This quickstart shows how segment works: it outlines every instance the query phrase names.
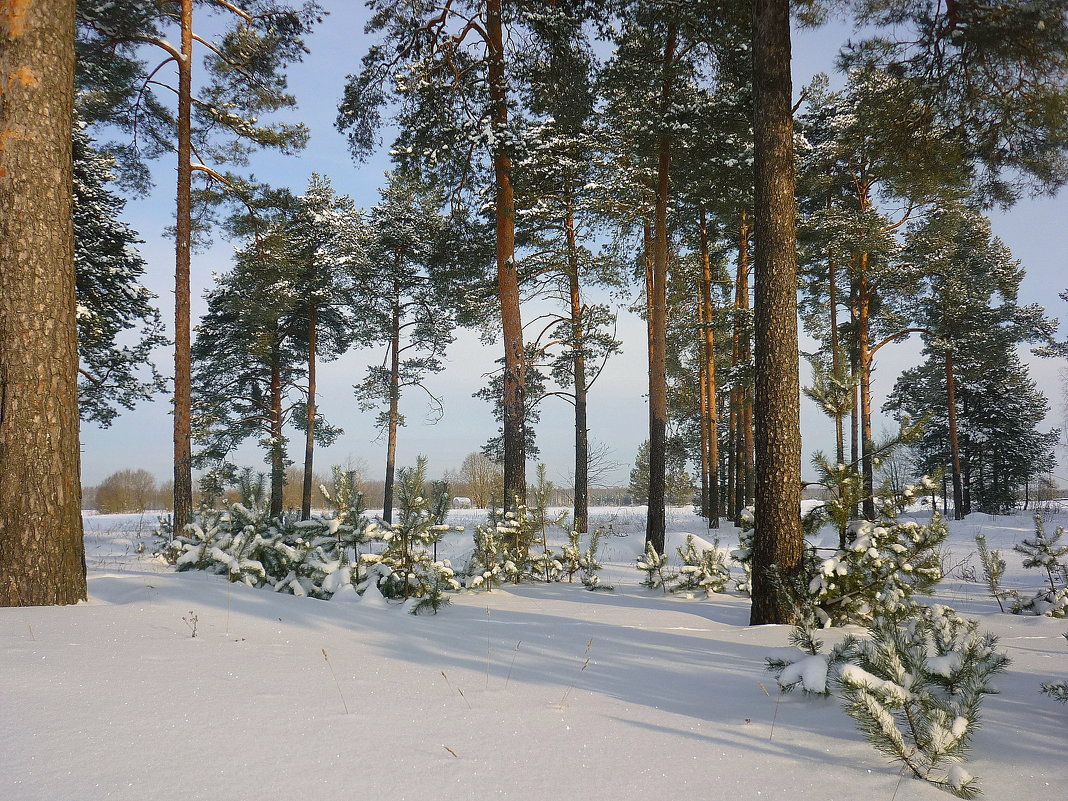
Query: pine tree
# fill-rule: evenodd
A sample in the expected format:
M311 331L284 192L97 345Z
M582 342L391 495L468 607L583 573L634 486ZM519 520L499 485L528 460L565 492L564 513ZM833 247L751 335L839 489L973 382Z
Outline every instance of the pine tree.
M349 79L339 111L338 126L348 133L353 155L363 158L373 149L384 106L397 102L396 121L401 132L391 151L398 160L434 174L442 185L456 192L484 192L491 200L495 231L498 313L503 337L504 363L502 390L505 503L510 507L526 492L524 418L525 358L516 249L516 206L513 179L517 117L528 85L525 54L554 38L579 33L585 8L568 5L548 6L508 0L465 1L435 0L417 5L381 5L368 24L368 31L380 38L364 58L360 72Z
M71 166L74 0L59 0L54 3L7 3L0 18L0 70L4 83L0 98L0 131L5 131L0 157L0 390L0 545L0 607L75 603L87 597L80 503L77 373L78 366Z
M968 510L964 498L958 418L956 353L988 349L995 340L1018 342L1048 340L1052 334L1052 325L1037 305L1020 307L1015 300L1024 271L1002 242L991 235L989 223L977 210L955 203L947 203L929 213L923 221L909 228L906 244L907 273L914 278L917 290L910 303L913 324L922 330L928 355L933 359L941 356L945 366L945 420L947 425L949 462L953 486L955 516L960 520Z
M360 261L354 273L361 295L356 311L357 338L362 345L386 346L381 366L369 366L366 378L354 388L362 409L385 406L376 423L387 436L383 520L392 521L394 475L398 428L405 424L399 405L405 388L421 388L429 400L431 417L435 422L443 413L442 401L425 386L426 377L443 369L442 359L461 315L462 295L447 262L445 232L449 219L442 214L444 199L439 189L411 175L390 172L379 203L367 215L359 235Z
M174 489L175 522L179 529L186 523L192 507L190 286L189 275L193 228L193 174L234 190L237 181L218 172L221 163L242 161L254 146L300 149L308 138L304 125L264 124L259 117L296 104L286 89L284 70L289 61L298 60L305 50L302 37L318 19L319 7L312 1L298 9L270 0L183 0L161 4L152 0L82 0L78 6L78 39L80 112L89 124L102 123L130 134L131 141L115 148L142 189L147 185L143 160L169 152L177 153L175 306ZM230 25L214 43L194 32L194 4L225 15ZM193 91L194 40L208 51L204 61L205 81ZM174 64L177 85L168 85L162 68Z

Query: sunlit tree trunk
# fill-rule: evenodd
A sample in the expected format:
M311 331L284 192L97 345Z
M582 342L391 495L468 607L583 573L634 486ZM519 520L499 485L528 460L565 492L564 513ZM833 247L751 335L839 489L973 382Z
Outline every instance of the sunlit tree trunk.
M87 598L81 514L79 428L76 379L78 367L72 213L72 123L75 1L71 0L0 0L0 319L0 606L68 604Z
M191 437L190 268L191 234L191 155L192 56L193 52L192 0L180 0L181 58L178 62L177 131L177 187L175 233L176 257L175 281L174 400L174 530L179 533L189 521L192 508Z
M703 209L700 220L700 245L702 261L702 273L700 297L700 305L702 309L702 358L703 362L702 411L705 445L702 454L702 463L705 467L703 484L706 488L706 512L709 528L719 528L719 510L720 506L719 487L718 411L716 397L715 319L712 301L712 274L707 222Z
M383 520L388 523L392 521L393 500L395 479L397 434L399 425L401 309L399 295L394 298L391 322L392 330L390 348L389 403L387 427L387 455L384 485Z
M803 541L800 519L800 440L796 276L796 219L791 84L790 0L755 0L753 40L754 98L754 140L755 336L756 485L751 624L793 623L793 610L775 589L771 572L772 566L788 579L800 569Z
M496 257L499 297L505 354L503 393L504 507L510 509L526 500L525 465L525 412L524 385L525 361L515 249L515 205L511 174L512 161L502 140L508 126L507 88L504 66L504 48L501 0L486 0L486 38L488 49L488 79L494 129L497 135L492 158L495 180Z

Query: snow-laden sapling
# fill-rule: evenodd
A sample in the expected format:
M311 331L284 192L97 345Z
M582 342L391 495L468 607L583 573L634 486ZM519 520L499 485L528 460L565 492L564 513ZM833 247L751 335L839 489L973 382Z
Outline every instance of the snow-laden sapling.
M596 591L612 591L615 587L601 583L598 572L603 568L597 558L597 553L600 547L601 538L603 533L601 529L595 529L590 535L590 540L588 548L582 552L579 558L579 565L583 571L582 584L587 590Z
M509 550L504 538L512 534L512 523L507 517L502 520L482 526L476 526L473 536L474 548L467 571L466 586L472 589L480 588L489 590L499 586L506 580L518 581L520 576L519 569L510 557Z
M871 744L892 761L901 762L914 776L930 782L962 798L974 798L980 793L977 781L960 764L980 723L980 706L984 695L995 692L990 680L1007 667L1009 659L996 649L997 637L979 632L977 622L964 619L951 609L938 605L920 608L908 617L892 614L875 616L869 627L870 638L856 641L848 661L839 668L837 681L845 709Z
M641 586L651 589L663 588L664 592L668 592L668 585L677 578L677 574L668 572L668 559L666 554L658 554L652 543L648 542L644 553L637 561L636 568L646 575L641 582Z
M707 597L723 590L730 578L730 572L725 560L724 554L719 548L718 538L713 541L712 547L698 550L695 537L691 534L687 534L686 545L676 548L682 563L679 569L679 579L677 584L671 588L672 592L704 593Z
M941 564L937 550L948 532L940 516L934 514L928 524L898 520L897 513L898 499L904 496L914 497L930 483L925 479L920 484L883 498L878 521L856 520L849 522L846 532L846 547L823 557L818 549L806 541L802 561L803 572L789 581L776 581L776 586L795 608L800 619L814 617L820 626L866 623L878 608L887 609L912 602L913 594L929 592L942 577ZM731 554L745 569L747 578L738 587L748 587L750 569L753 518L750 513L739 516L739 548ZM802 515L802 526L807 538L816 535L824 518L817 507Z
M1033 539L1024 539L1013 547L1023 558L1023 567L1046 570L1049 588L1040 591L1033 597L1026 599L1016 597L1011 612L1062 617L1068 615L1068 546L1059 544L1065 529L1059 526L1052 535L1047 535L1041 515L1036 514L1034 518L1036 534Z
M1048 695L1052 698L1063 703L1068 703L1068 680L1063 681L1044 683L1042 685L1042 692ZM1063 635L1068 641L1068 631Z
M414 606L412 611L435 611L449 601L441 594L447 590L458 590L460 586L448 561L434 561L430 550L451 527L438 521L430 500L423 495L426 481L426 457L419 456L415 467L401 469L398 474L397 495L399 511L396 523L377 522L368 528L381 531L385 547L377 561L389 570L378 580L378 588L386 598L423 599L431 596L433 600Z
M1006 563L1000 556L999 551L989 549L984 534L978 533L975 538L985 581L989 592L998 604L1001 611L1005 611L1001 599L1006 593L999 585L1006 568Z
M774 673L781 691L786 692L799 688L806 694L830 695L830 678L835 675L842 664L850 658L856 649L857 639L851 635L833 647L829 653L822 653L824 642L816 637L814 628L806 626L796 626L789 635L790 643L802 653L801 658L793 659L770 657L766 659L766 668Z

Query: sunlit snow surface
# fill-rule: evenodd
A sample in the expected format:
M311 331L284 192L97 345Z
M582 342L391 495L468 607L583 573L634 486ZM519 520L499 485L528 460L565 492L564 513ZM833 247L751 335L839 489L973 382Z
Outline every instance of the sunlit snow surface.
M732 592L704 600L642 590L633 562L642 549L644 509L597 509L593 523L612 528L602 553L612 594L587 592L581 584L525 585L459 595L436 617L414 617L386 602L331 603L252 589L198 572L178 573L151 558L153 516L86 516L90 602L69 608L0 609L0 798L4 801L181 801L272 798L517 799L536 801L558 798L817 799L946 799L948 794L902 775L862 739L835 700L777 693L763 658L789 653L786 627L748 627L748 599ZM987 800L1060 798L1068 779L1064 748L1068 709L1038 693L1040 682L1068 678L1067 621L1000 614L981 586L955 574L941 584L935 599L983 620L983 627L999 634L1013 664L997 682L1002 694L988 697L967 771L979 777ZM1006 586L1039 588L1044 576L1022 569L1010 545L1032 531L1029 513L997 518L976 514L952 528L947 568L973 553L977 530L1009 563ZM668 510L669 546L684 545L686 531L712 542L715 534L688 510ZM470 528L484 513L465 509L448 522L470 526L468 532L449 535L441 554L462 565L470 548ZM720 531L721 548L736 546L735 529Z

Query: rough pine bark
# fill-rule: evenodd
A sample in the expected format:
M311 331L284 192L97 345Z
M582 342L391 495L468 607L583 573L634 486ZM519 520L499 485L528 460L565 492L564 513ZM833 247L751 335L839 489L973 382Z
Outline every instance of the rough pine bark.
M526 495L525 418L524 380L525 360L515 248L515 201L511 175L512 162L505 146L498 139L493 146L493 165L495 177L496 256L498 287L505 355L503 391L504 508L513 509L517 502L524 503ZM486 0L486 37L488 56L489 91L495 136L503 136L508 124L507 86L504 68L504 51L501 0Z
M191 351L190 284L192 149L191 145L192 61L193 44L192 21L192 0L180 0L181 58L178 62L177 133L178 166L177 170L176 221L175 318L173 439L174 447L174 530L179 533L189 521L192 507L191 438Z
M87 598L81 511L75 284L72 215L72 159L71 140L74 69L75 0L0 0L0 391L0 606L68 604Z
M788 578L800 569L803 540L800 518L800 472L799 373L797 337L795 176L792 138L790 0L755 0L753 39L755 161L754 227L755 249L755 363L756 483L751 624L793 623L793 611L773 584L772 567Z

